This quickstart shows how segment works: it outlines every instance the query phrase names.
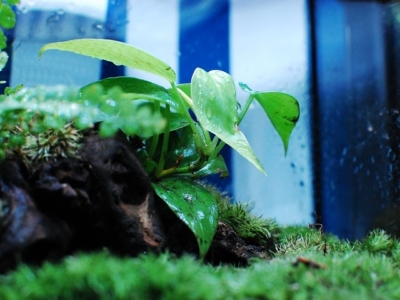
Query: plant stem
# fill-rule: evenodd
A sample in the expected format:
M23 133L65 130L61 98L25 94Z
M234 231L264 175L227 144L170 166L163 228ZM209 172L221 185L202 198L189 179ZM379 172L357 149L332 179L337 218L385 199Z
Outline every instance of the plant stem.
M249 97L246 102L244 107L240 112L238 118L237 125L239 125L247 112L254 98L254 95L252 94L250 94Z
M188 110L188 106L184 100L182 98L178 88L177 88L175 84L171 82L171 88L172 86L171 94L172 92L172 97L177 100L181 109L181 111L184 115L188 121L189 125L191 128L193 132L195 143L198 150L204 149L206 146L206 144L203 140L199 131ZM190 101L193 101L190 99L189 97ZM186 97L188 97L187 94Z
M192 107L193 109L193 103L192 99L185 94L181 89L177 88L178 91L180 96L184 99L191 109Z
M148 153L149 157L153 159L154 154L157 146L158 145L159 135L160 134L155 134L152 138L151 144ZM160 111L160 103L159 101L155 101L154 104L154 111L157 113L161 112ZM168 112L169 114L169 109Z
M226 143L221 140L219 144L216 147L211 155L209 159L210 160L214 159L219 153L225 145Z
M169 136L169 123L170 111L170 107L167 103L165 108L166 110L165 114L166 122L167 122L164 130L164 134L162 146L162 150L161 150L159 162L156 169L155 174L156 177L159 177L159 175L162 171L164 167L165 163L165 158L168 150Z
M191 98L186 95L183 91L178 88L178 91L179 93L189 106L189 107L193 109L193 102ZM205 140L205 144L206 146L210 145L211 141L210 133L202 126L201 127Z
M156 178L159 178L174 174L185 173L192 173L202 168L204 163L204 158L200 158L195 161L195 162L184 167L179 167L181 168L174 167L164 170L158 174L157 174Z

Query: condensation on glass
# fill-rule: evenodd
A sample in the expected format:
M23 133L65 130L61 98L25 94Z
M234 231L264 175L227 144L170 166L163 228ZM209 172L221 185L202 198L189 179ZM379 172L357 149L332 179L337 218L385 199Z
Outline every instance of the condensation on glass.
M377 227L383 228L391 233L399 235L400 231L399 215L400 177L400 110L400 50L399 46L400 28L400 4L396 2L376 1L320 1L316 8L317 56L318 116L319 139L320 151L318 165L320 171L317 178L320 188L318 193L321 198L324 224L327 229L342 237L351 239L362 238L370 230Z
M17 24L13 36L13 53L12 60L11 85L23 84L28 87L39 85L53 85L60 84L81 86L99 79L101 63L97 60L69 53L64 53L56 51L48 51L39 62L38 54L41 47L47 43L79 38L103 38L105 34L105 24L107 8L107 0L87 1L62 1L22 0L17 11Z

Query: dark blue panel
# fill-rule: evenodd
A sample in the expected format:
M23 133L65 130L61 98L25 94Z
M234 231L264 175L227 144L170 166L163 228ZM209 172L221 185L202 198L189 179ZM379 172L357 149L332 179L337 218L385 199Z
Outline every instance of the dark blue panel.
M384 21L382 17L383 5L373 1L368 2L321 0L313 1L315 12L315 79L317 87L317 112L318 140L320 149L317 162L320 185L320 195L322 199L322 220L325 229L343 238L355 239L363 237L373 226L383 207L389 205L393 195L393 187L391 169L392 157L388 133L389 120L387 112L387 93L385 77Z
M320 161L316 163L319 171L316 175L320 185L322 201L322 219L325 230L332 232L341 236L349 236L351 227L348 223L351 211L349 201L350 181L348 177L350 170L345 166L340 165L338 159L348 144L347 127L346 122L340 122L338 115L339 102L346 97L344 88L346 75L344 62L346 57L345 48L344 12L341 4L333 0L315 1L314 11L315 23L316 71L316 82L318 89L318 111L314 112L318 117L319 124L314 124L319 130L320 153L319 157Z
M125 41L126 26L127 20L126 10L127 4L126 0L108 0L107 17L105 27L105 33L104 38L109 39L120 41L122 42ZM114 77L119 76L123 76L125 67L121 66L117 66L110 62L102 61L102 69L101 78Z
M199 67L207 71L218 69L229 73L229 20L230 4L228 0L209 1L199 0L180 0L180 22L179 45L180 56L179 61L179 82L183 83L190 82L194 69ZM232 192L231 182L230 178L222 180L217 177L213 177L211 181L221 189L230 193ZM226 146L222 151L229 170L231 170L231 150Z

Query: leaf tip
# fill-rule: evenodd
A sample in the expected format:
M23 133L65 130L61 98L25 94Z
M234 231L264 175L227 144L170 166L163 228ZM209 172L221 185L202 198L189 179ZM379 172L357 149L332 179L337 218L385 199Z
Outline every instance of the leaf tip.
M44 52L47 50L46 45L42 47L41 48L39 51L39 52L38 56L40 60L41 59Z

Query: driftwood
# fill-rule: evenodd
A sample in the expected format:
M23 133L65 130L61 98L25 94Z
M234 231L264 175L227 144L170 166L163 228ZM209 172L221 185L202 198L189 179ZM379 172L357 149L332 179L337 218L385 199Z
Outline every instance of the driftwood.
M76 251L95 251L105 247L116 254L134 256L147 251L160 251L165 249L178 255L189 252L195 254L198 250L195 238L190 231L155 194L148 176L133 153L131 145L125 140L120 138L104 139L92 135L86 137L77 158L66 158L29 167L16 158L10 158L4 161L0 168L0 272L4 272L15 267L20 262L39 264L46 260L56 260ZM250 257L259 256L263 249L246 245L227 224L220 223L208 256L207 260L215 264L226 262L246 266Z

